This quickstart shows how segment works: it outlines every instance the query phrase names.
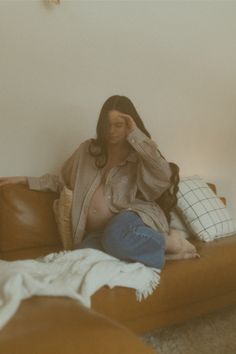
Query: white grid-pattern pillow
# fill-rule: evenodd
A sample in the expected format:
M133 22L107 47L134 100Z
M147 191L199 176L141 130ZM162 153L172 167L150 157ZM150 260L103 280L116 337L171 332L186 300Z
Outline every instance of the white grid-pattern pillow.
M180 180L179 187L177 209L190 231L200 239L206 241L211 241L217 238L233 235L236 231L236 223L230 216L228 211L223 203L210 188L204 180L198 176L184 177Z

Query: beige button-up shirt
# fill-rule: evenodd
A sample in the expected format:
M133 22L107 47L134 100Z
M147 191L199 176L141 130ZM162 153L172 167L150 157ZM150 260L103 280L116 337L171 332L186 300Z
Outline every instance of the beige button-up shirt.
M123 210L130 210L136 212L147 226L165 233L169 232L169 226L165 216L162 210L155 201L170 185L170 180L171 172L169 164L160 154L156 143L145 135L137 126L126 138L132 147L131 151L124 162L110 170L106 179L104 190L106 203L112 212L117 213ZM41 177L29 177L28 181L30 189L43 190L50 190L59 192L64 185L73 190L72 223L74 246L78 247L84 236L88 212L92 196L100 184L104 170L96 167L95 162L95 158L89 154L89 145L92 140L87 140L78 147L78 148L67 161L63 164L60 176L47 174Z

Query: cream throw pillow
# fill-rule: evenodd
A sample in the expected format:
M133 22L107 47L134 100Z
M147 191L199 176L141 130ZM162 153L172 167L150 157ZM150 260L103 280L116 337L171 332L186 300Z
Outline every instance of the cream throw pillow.
M190 237L191 236L191 232L189 231L187 227L178 215L176 210L174 210L170 213L171 217L170 224L170 229L178 230L179 234L181 234L182 237L186 239Z
M73 194L72 190L71 190L64 186L62 191L61 191L59 199L55 200L53 206L54 213L59 233L63 247L65 250L69 250L73 249L72 231L71 222L71 214L72 204Z

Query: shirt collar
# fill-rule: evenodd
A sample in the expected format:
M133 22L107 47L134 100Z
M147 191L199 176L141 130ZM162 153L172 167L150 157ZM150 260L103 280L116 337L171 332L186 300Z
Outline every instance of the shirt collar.
M119 165L123 165L127 162L131 162L135 163L138 159L136 151L131 148L131 149L127 157L124 161L119 164Z
M136 163L138 159L137 152L131 147L130 151L126 159L120 164L124 164L127 161L135 163L135 161ZM91 144L88 144L87 148L87 152L89 152L89 145ZM101 148L97 147L97 151L99 151L99 149ZM91 140L90 141L91 143Z
M128 155L126 159L126 161L135 162L137 162L138 159L137 154L135 150L131 149L131 150Z

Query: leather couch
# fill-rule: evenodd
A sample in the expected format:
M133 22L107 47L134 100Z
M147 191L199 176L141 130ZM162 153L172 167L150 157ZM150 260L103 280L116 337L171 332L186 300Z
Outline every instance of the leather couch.
M18 311L0 332L0 352L6 354L18 354L22 353L39 354L89 353L94 354L119 353L150 354L154 351L141 341L136 334L162 327L183 322L197 316L203 315L236 304L236 235L208 243L192 239L200 254L201 258L197 259L174 261L167 261L164 269L161 274L161 281L155 292L146 299L138 303L132 289L117 287L113 289L101 288L92 298L92 310L87 309L74 300L63 297L34 297L23 301ZM58 197L57 193L33 191L22 185L6 185L0 188L0 258L5 260L30 259L45 255L62 249L52 208L53 201Z

